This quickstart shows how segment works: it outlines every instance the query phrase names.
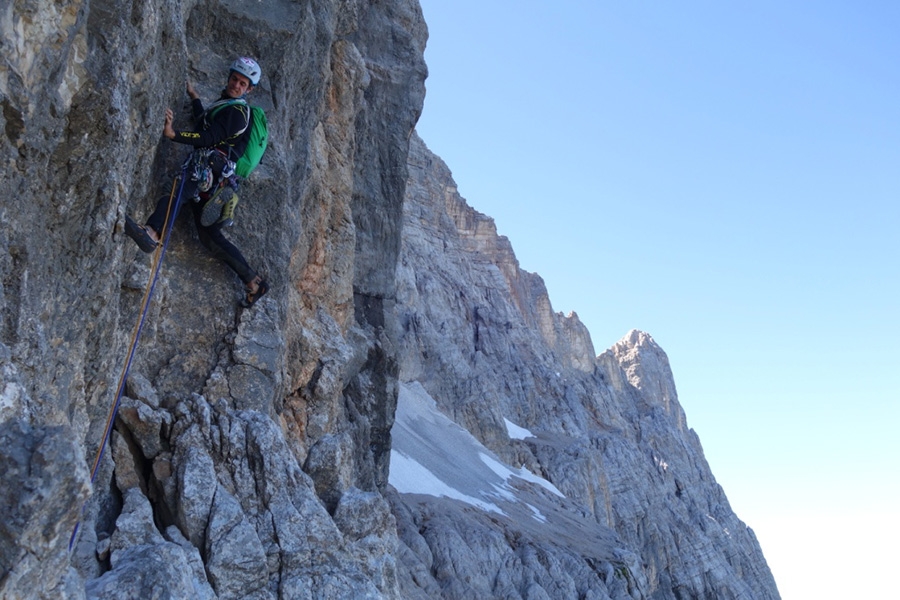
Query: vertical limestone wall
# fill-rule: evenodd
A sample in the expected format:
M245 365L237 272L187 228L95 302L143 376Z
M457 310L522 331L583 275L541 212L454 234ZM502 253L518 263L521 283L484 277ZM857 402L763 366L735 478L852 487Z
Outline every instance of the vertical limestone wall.
M392 299L409 138L424 100L426 30L417 1L302 0L236 1L13 0L0 7L0 156L5 194L0 209L0 419L21 469L3 475L5 515L20 516L3 540L1 593L16 597L119 597L139 564L150 573L133 585L170 585L175 596L288 597L317 579L353 595L393 595L392 568L383 547L361 549L336 526L361 527L348 514L388 515L378 492L385 486L397 369L384 321ZM241 282L199 243L187 210L177 221L109 449L93 486L87 486L87 471L99 446L152 263L121 233L125 213L142 221L169 187L187 151L161 137L164 110L174 109L177 128L190 126L186 81L191 80L207 103L219 96L231 61L240 54L257 57L265 74L249 100L267 110L271 143L261 166L241 188L236 225L226 232L273 287L253 310L240 308ZM32 511L36 494L62 499L46 514ZM66 560L68 536L78 518L83 521L71 561ZM239 548L247 548L254 569L234 569ZM30 537L22 532L44 527L48 533ZM336 565L323 576L317 560ZM310 559L315 542L329 549ZM38 459L54 464L42 477ZM162 572L146 565L168 563Z

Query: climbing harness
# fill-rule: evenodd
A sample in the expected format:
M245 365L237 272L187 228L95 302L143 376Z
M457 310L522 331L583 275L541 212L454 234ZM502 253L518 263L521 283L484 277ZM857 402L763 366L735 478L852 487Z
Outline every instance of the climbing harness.
M140 310L140 315L135 325L132 336L128 354L120 377L114 402L109 411L103 436L92 467L90 479L92 486L98 473L101 462L113 428L131 365L135 354L158 278L160 269L166 252L175 215L177 215L182 202L182 194L190 160L184 164L180 175L174 180L168 202L162 235L162 243L157 247L151 269L151 275L146 286ZM71 552L78 534L80 523L80 519L76 524L69 542L69 551Z
M235 172L235 163L229 159L228 155L220 149L203 148L194 151L188 161L191 180L197 182L197 191L192 200L201 204L200 223L201 227L209 227L220 221L227 225L232 224L234 208L237 203L236 191L239 185ZM224 212L228 206L228 213Z

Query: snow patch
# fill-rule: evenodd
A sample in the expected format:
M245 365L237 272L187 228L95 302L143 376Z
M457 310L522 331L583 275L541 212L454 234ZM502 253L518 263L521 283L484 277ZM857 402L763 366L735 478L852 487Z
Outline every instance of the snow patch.
M509 484L509 477L515 477L537 484L543 488L552 492L561 498L565 498L565 495L554 485L542 477L536 475L524 467L514 470L504 464L498 460L481 452L481 461L485 464L495 473L501 477L506 484Z
M420 494L438 497L445 497L461 501L491 512L503 514L501 510L495 505L467 495L443 482L440 478L415 460L395 450L391 450L391 467L389 481L400 493Z
M560 497L565 497L554 485L545 479L534 474L524 467L519 469L514 470L485 453L481 453L480 458L488 467L504 480L507 485L510 477L517 477L526 481L537 484Z
M530 437L535 437L532 432L525 428L519 426L505 418L504 420L509 438L523 440Z
M517 512L513 505L526 509L528 502L542 503L535 497L537 490L514 486L510 480L514 477L540 486L560 497L565 497L554 485L524 468L516 469L504 464L469 432L442 413L436 402L419 382L401 383L392 434L392 445L389 481L401 494L420 494L457 500L490 512L510 516L502 509ZM530 436L530 432L507 421L507 427L517 435Z
M525 505L531 510L533 514L533 518L538 521L543 523L547 523L548 521L547 519L540 510L530 504Z

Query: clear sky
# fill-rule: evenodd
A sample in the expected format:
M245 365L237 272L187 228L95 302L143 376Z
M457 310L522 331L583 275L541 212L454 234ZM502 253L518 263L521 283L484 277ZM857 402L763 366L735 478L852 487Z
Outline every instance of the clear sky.
M421 0L429 28L427 98L418 131L430 148L447 162L468 204L495 219L499 232L509 237L522 267L544 277L555 311L579 313L600 353L634 327L650 333L668 354L689 425L698 432L713 471L738 515L756 532L785 600L899 597L893 573L900 558L900 316L900 2L875 0L635 1L579 0Z

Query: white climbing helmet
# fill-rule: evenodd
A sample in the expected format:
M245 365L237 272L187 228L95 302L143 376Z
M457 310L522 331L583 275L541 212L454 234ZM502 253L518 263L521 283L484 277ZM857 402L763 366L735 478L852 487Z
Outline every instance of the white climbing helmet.
M230 68L230 71L236 72L246 77L250 80L251 85L256 86L259 82L261 75L261 70L257 62L251 58L245 57L240 57L233 62Z

